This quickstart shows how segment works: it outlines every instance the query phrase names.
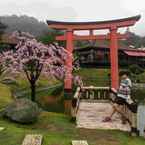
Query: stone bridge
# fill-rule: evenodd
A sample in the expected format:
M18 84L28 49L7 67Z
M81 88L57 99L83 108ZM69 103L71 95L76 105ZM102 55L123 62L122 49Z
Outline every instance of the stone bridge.
M112 99L113 95L111 95L109 91L109 87L98 87L90 86L88 87L83 87L82 89L78 88L77 88L76 92L72 101L72 105L71 112L72 118L74 118L76 119L76 123L78 128L95 129L113 129L125 131L130 131L131 129L131 127L136 128L140 131L140 135L143 136L145 135L144 132L143 134L145 128L144 123L141 123L143 119L139 119L142 118L139 116L142 116L139 110L139 108L137 114L130 111L127 106L124 105L123 109L122 110L122 114L124 114L125 118L127 118L128 122L125 124L122 123L122 117L123 116L118 113L115 114L110 122L103 122L104 118L110 115L112 111L112 104L110 100Z

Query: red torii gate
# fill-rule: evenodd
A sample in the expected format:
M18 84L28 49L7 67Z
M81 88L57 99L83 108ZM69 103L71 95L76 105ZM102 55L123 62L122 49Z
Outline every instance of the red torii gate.
M102 39L106 39L110 40L110 52L111 72L111 86L114 88L118 88L119 82L118 71L119 73L118 66L118 39L122 39L126 37L125 35L118 33L117 32L118 28L120 28L132 26L139 20L141 16L139 15L136 16L122 19L121 19L105 21L87 22L71 22L51 21L47 21L47 23L51 29L52 28L59 30L65 30L65 34L62 36L58 36L57 35L56 40L61 41L66 41L66 48L68 51L68 52L72 54L73 52L74 47L73 44L75 40L91 40ZM66 62L66 64L67 70L65 80L65 88L66 92L71 92L72 90L72 66L73 60L71 55L70 54ZM93 35L93 30L104 30L102 29L106 29L110 30L110 33L106 35ZM89 30L90 34L86 36L83 36L73 35L74 31L78 31L79 30Z

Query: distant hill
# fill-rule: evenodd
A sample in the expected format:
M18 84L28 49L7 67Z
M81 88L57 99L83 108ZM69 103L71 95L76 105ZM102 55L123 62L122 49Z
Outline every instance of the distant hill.
M43 22L37 20L36 18L27 16L26 15L20 16L13 15L11 16L0 16L0 22L7 26L6 30L5 31L5 32L10 33L14 31L18 30L31 33L32 34L37 37L39 37L48 33L49 30L47 24L46 24Z
M48 28L47 24L44 22L38 21L36 18L27 16L26 15L20 16L14 15L10 15L12 16L0 16L0 24L2 24L5 26L7 26L5 31L6 33L10 33L14 31L18 30L26 32L28 32L36 37L37 37L41 38L42 42L48 43L54 41L55 41L55 36L59 34L60 33L61 35L61 32L56 31L52 31L52 30ZM134 34L136 33L131 32L128 30L127 32L130 37L126 40L120 41L119 40L120 46L124 47L129 46L133 46L134 48L145 47L145 35L144 37ZM76 47L80 47L84 46L91 45L90 41L77 41L76 43ZM108 45L110 44L106 41L100 42L96 41L93 45ZM3 28L2 31L3 33Z

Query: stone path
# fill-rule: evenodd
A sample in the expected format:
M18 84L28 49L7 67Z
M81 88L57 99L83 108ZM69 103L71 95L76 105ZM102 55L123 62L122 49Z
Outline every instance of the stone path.
M86 102L87 101L83 102L83 100L80 104L79 109L77 116L77 126L78 128L95 129L115 129L119 130L128 131L130 130L129 124L123 125L121 122L120 116L117 112L112 119L112 122L102 122L102 121L105 117L109 115L112 109L112 106L108 103L102 103Z

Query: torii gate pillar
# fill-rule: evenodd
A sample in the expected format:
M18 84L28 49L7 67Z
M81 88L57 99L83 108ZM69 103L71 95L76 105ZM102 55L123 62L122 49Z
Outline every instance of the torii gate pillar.
M72 59L73 53L73 31L67 31L66 34L66 40L67 38L66 43L66 47L68 54L66 61L65 65L66 63L66 74L64 82L65 82L64 85L64 86L66 90L70 90L72 87L72 71L73 57Z
M72 80L73 80L72 78L73 60L73 31L71 30L67 30L66 33L66 47L68 54L65 64L66 68L66 71L64 83L64 100L65 98L64 102L65 112L66 114L70 114L71 103L72 93L72 83L73 85Z
M118 89L119 83L119 77L118 62L118 45L117 32L117 28L115 27L116 28L111 28L110 31L110 55L111 71L111 87L117 89Z

